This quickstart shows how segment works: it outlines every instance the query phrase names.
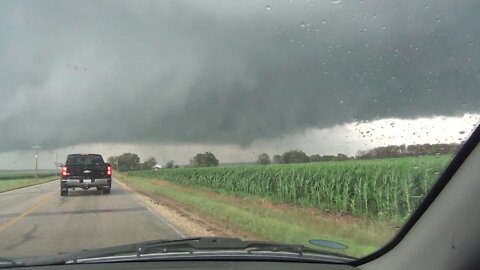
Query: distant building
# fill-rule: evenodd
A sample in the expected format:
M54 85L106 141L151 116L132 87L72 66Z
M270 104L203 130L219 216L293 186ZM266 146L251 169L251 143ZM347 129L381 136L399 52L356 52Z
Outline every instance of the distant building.
M157 164L152 168L155 170L163 169L162 168L162 166L158 164Z

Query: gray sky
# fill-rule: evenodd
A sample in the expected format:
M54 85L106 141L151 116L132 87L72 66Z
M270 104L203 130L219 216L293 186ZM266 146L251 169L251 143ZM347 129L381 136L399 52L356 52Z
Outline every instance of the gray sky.
M356 154L358 150L365 150L380 146L407 144L405 145L431 143L460 143L468 138L480 121L480 114L466 114L461 117L434 117L413 119L396 119L388 118L367 122L354 122L323 129L309 129L301 133L281 137L273 139L258 139L245 148L234 144L212 145L190 143L190 144L133 143L105 143L83 144L55 149L41 150L39 154L39 167L45 169L53 169L56 159L61 162L65 159L66 155L73 152L80 153L87 153L91 152L100 153L106 158L112 155L119 155L125 152L135 152L144 160L151 156L155 157L158 163L164 165L170 160L174 160L178 164L188 164L189 160L197 153L208 151L212 151L222 163L249 162L254 162L259 154L265 152L271 156L293 149L302 149L308 154L336 155L340 152L351 156ZM34 167L34 151L15 151L0 153L0 169L28 169Z
M332 126L347 126L358 121L386 119L416 119L420 117L453 116L464 124L463 113L478 113L480 106L480 29L480 4L477 0L457 1L252 1L173 1L0 1L0 126L0 168L10 166L13 153L23 156L29 155L31 145L42 145L46 152L81 145L121 149L120 145L128 145L141 152L144 145L157 145L159 151L184 160L185 147L199 149L218 149L219 155L246 158L251 149L269 149L279 141L283 148L297 147L312 130L330 130L329 138L342 137ZM348 144L348 151L365 145L346 140L333 140L338 146ZM311 145L321 144L325 140L310 136Z

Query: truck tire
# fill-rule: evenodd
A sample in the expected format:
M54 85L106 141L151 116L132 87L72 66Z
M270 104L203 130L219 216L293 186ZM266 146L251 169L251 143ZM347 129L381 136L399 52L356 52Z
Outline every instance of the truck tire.
M63 196L68 196L68 187L67 187L63 184L61 184L61 190L60 195Z
M110 194L111 190L111 186L107 186L109 187L105 187L103 190L103 194Z
M112 180L108 181L108 184L105 188L104 186L103 193L104 194L110 194L111 190L111 181Z

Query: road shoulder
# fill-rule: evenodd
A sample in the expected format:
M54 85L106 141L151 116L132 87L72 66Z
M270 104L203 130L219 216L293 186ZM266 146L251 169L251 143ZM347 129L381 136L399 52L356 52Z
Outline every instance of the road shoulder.
M249 238L248 234L232 228L227 224L221 223L221 222L200 216L193 211L173 201L154 194L150 194L137 190L118 178L114 178L115 183L116 183L127 191L132 196L143 204L152 211L160 216L173 227L180 232L181 235L185 237L192 236L217 236L232 237Z

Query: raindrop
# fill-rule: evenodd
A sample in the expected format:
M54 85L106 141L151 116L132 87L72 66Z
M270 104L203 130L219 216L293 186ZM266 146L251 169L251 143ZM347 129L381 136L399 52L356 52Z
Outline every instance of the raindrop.
M267 11L271 10L271 6L270 5L266 5L266 10L269 10Z
M303 28L306 27L306 24L303 22L302 21L300 26Z
M417 166L412 167L415 169L416 169L420 168Z
M324 20L326 19L322 20L322 24L326 24L326 20Z
M465 131L460 131L459 134L463 134L461 135L465 134Z
M331 0L332 5L333 4L337 4L341 3L341 0Z
M427 89L428 92L431 92L432 90L431 86L430 88L429 86Z
M382 27L383 30L386 30L387 27L384 25Z

